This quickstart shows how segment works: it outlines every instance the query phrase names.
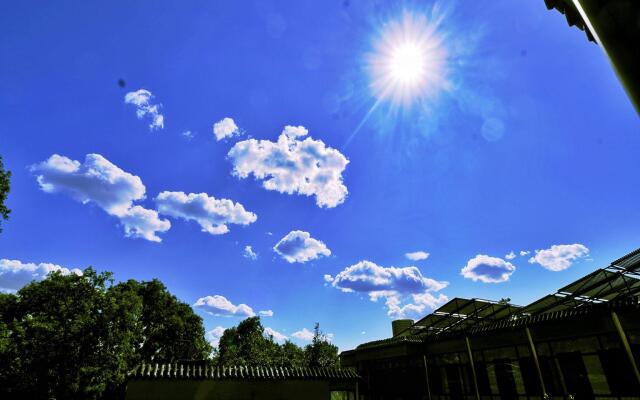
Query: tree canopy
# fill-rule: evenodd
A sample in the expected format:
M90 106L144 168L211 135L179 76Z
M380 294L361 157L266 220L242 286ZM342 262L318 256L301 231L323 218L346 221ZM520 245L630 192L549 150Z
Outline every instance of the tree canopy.
M2 219L7 220L11 211L5 204L8 194L10 190L10 183L11 171L5 171L2 156L0 156L0 232L2 232L1 221Z
M0 398L96 398L121 397L126 374L142 361L168 362L183 359L203 359L210 354L211 349L204 339L202 321L189 306L179 301L158 281L143 282L129 281L114 285L110 273L98 273L89 267L82 275L51 273L44 281L30 283L15 294L0 294Z
M220 339L217 353L216 362L220 365L274 366L289 367L339 367L338 347L329 342L328 338L320 329L319 324L315 324L314 336L311 343L303 348L287 340L282 344L278 344L273 337L265 333L264 328L258 316L248 318L241 322L235 327L226 329Z

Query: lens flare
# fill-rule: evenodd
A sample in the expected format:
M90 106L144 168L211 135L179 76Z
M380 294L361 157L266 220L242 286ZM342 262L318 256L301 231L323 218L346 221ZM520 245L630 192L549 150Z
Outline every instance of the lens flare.
M442 36L438 33L438 26L441 20L429 20L426 16L405 12L402 18L384 25L374 46L375 50L369 57L369 68L371 76L371 82L370 87L375 97L381 100L389 100L395 105L407 106L419 99L424 99L438 93L446 85L446 61L447 53L444 47Z

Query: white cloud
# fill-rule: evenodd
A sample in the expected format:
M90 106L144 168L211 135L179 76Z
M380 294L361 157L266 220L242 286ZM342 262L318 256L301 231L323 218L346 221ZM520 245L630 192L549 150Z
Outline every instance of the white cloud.
M275 313L271 310L263 310L258 312L260 316L268 317L272 317L274 314Z
M181 135L188 140L190 140L194 138L195 137L195 133L190 130L186 130L182 132L181 131Z
M510 276L516 269L514 265L500 258L487 256L488 255L478 255L468 261L465 267L462 268L461 273L464 277L476 281L480 281L486 283L498 283L508 281Z
M303 328L302 330L294 332L291 336L299 340L306 341L312 341L314 336L314 333L306 328Z
M243 256L244 257L252 260L256 260L258 258L258 254L257 253L253 251L252 246L248 245L246 245L244 249Z
M193 307L198 308L211 315L218 316L233 316L250 317L255 316L255 313L251 307L245 304L234 305L222 295L215 295L213 296L207 296L200 298L194 303Z
M297 230L290 232L277 243L274 247L274 251L283 257L287 262L292 263L297 262L302 263L316 259L322 256L330 256L331 252L322 241L320 241L311 237L310 233Z
M417 251L413 252L405 253L405 257L410 260L414 261L418 261L427 259L430 255L429 253L422 251Z
M531 251L526 251L522 250L519 252L520 256L525 256L531 253L529 252Z
M64 275L72 274L82 275L82 271L78 269L71 269L50 263L24 263L18 260L0 259L0 292L15 292L32 281L39 281L45 279L48 274L57 270Z
M434 308L448 299L442 292L436 296L431 293L444 289L449 282L439 281L423 276L418 267L412 266L402 268L394 267L384 267L365 260L351 266L340 272L334 278L330 275L324 275L324 281L344 292L354 292L367 293L371 301L376 301L380 298L384 298L390 316L399 318L411 314L422 314L427 307Z
M212 346L217 348L219 344L220 339L226 329L225 328L221 326L217 326L211 330L206 333L205 338Z
M232 118L227 117L213 124L213 132L218 142L219 141L225 138L241 135L241 132L236 124Z
M157 211L143 208L143 207L137 205L132 207L124 214L120 216L120 220L122 223L127 237L138 238L143 238L150 241L157 242L161 242L161 238L155 233L160 232L165 232L170 229L171 225L169 221L160 219Z
M227 155L234 165L234 174L240 178L247 178L252 173L256 179L263 180L263 187L268 190L273 190L283 193L291 194L296 193L308 196L315 196L317 206L331 208L343 203L349 191L343 183L342 173L349 162L338 150L326 146L322 140L314 140L309 137L303 140L298 139L308 134L304 127L286 126L276 142L251 139L236 143Z
M149 128L151 130L161 129L164 128L164 117L159 111L162 106L161 104L153 104L152 101L155 96L149 91L145 89L140 89L134 92L128 92L125 96L125 103L134 105L136 108L136 114L139 120L148 117L150 121Z
M543 250L535 250L535 255L529 259L529 263L537 263L549 270L554 271L561 271L570 267L574 261L580 258L588 256L589 250L587 247L581 244L571 244L569 245L553 245L551 248Z
M265 327L264 330L264 335L267 337L272 336L275 341L281 343L285 342L288 338L287 336L269 327Z
M170 221L160 219L157 212L138 205L133 206L133 201L144 200L146 188L139 177L124 171L99 154L87 154L83 163L54 153L48 160L31 166L30 170L37 174L37 180L42 191L49 193L63 193L84 204L93 203L109 214L119 218L124 228L126 237L141 238L156 242L162 241L156 233L166 232L171 226Z
M514 251L511 251L511 252L506 255L505 254L505 259L510 260L512 260L516 258L516 255Z
M215 235L228 233L229 229L227 224L234 224L247 225L256 221L257 217L254 213L246 211L243 205L227 199L217 199L204 193L194 194L196 193L172 192L164 191L155 198L158 210L161 214L177 218L196 221L201 227L202 231Z

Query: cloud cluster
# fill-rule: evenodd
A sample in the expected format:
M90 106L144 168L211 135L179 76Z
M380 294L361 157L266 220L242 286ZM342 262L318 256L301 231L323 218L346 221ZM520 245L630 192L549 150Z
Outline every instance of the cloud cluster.
M259 315L265 317L272 317L274 314L275 313L271 310L262 310L264 311L259 311Z
M258 256L258 254L257 253L253 251L252 246L248 245L246 245L244 249L243 256L244 257L252 260L256 260Z
M303 328L302 330L292 333L292 337L293 337L299 340L306 341L310 341L314 338L314 333L306 328Z
M236 124L232 118L227 117L213 124L213 132L215 136L217 141L227 138L240 135L241 132Z
M414 261L418 261L427 259L430 255L429 253L422 251L417 251L413 252L405 253L405 257L410 260Z
M324 276L325 281L334 287L344 292L354 292L367 293L371 301L376 301L380 298L384 298L390 316L399 318L411 314L422 314L427 307L434 308L448 299L442 292L436 296L432 292L443 290L449 282L438 281L423 276L419 269L415 266L403 267L384 267L365 260L346 268L335 276L328 275ZM407 302L408 298L412 302Z
M196 221L201 227L203 232L209 233L213 235L223 234L229 231L227 224L234 224L247 225L256 221L257 217L254 213L246 211L243 205L227 199L217 199L204 193L194 193L174 192L164 191L155 198L156 205L158 210L161 214L176 218Z
M311 237L310 233L302 231L296 230L290 232L277 243L274 247L274 251L283 257L288 263L304 263L308 261L316 259L322 256L330 256L331 252L322 241L320 241Z
M466 266L462 268L461 273L465 278L486 283L498 283L508 281L510 276L516 269L514 265L498 257L491 257L487 255L481 255L479 254L467 262Z
M193 306L211 315L218 316L231 316L250 317L255 316L255 313L251 307L245 304L235 305L223 296L219 295L215 295L213 296L207 296L197 299Z
M133 201L144 200L146 188L139 177L124 171L99 154L87 154L83 163L54 153L48 160L31 166L30 170L37 175L37 181L42 191L49 193L63 193L84 204L92 203L103 209L107 213L120 219L127 237L140 238L160 243L161 239L157 234L168 231L171 226L170 221L160 219L156 211L146 209L138 205L133 206Z
M349 162L338 150L325 146L323 141L310 138L302 139L309 132L303 127L286 126L276 142L251 139L236 143L227 155L234 165L233 174L243 179L253 174L256 179L263 180L263 187L268 190L273 190L283 193L291 194L296 193L309 196L315 196L317 206L330 208L335 207L344 201L348 193L347 187L343 183L342 174Z
M124 100L126 104L130 104L136 106L136 114L139 119L142 119L146 117L150 119L149 128L151 131L164 128L164 117L159 111L162 106L161 104L153 104L152 101L154 98L153 94L149 91L145 89L140 89L136 91L126 93Z
M270 335L277 342L282 343L289 339L288 338L287 336L269 327L265 327L264 330L264 335L268 338Z
M516 258L516 255L514 251L511 251L511 252L505 255L505 259L510 260L512 260Z
M529 263L536 263L551 271L561 271L571 267L574 261L580 258L586 257L589 253L589 249L585 246L581 244L570 244L568 245L553 245L551 248L542 250L535 250L535 255L529 259Z
M220 325L205 333L205 338L214 348L218 348L219 342L226 329Z
M45 279L48 274L57 270L64 275L72 274L82 275L82 271L78 269L69 269L55 264L47 263L24 263L18 260L0 259L0 292L15 292L32 281L39 281Z

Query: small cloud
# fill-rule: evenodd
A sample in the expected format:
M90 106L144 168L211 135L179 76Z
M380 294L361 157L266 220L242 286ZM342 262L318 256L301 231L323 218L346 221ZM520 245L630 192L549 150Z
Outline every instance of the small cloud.
M274 314L275 313L271 310L262 310L264 311L259 311L259 315L261 316L268 317L272 317Z
M288 338L287 336L269 327L265 327L264 330L264 335L267 337L271 336L277 342L282 343L289 339Z
M361 334L364 335L367 333L364 331L362 331Z
M495 283L506 282L516 269L514 265L500 258L487 256L488 255L477 255L477 256L469 260L464 268L462 268L461 273L464 277L476 281L480 281L486 283Z
M246 211L243 205L227 199L217 199L204 193L194 193L174 192L164 191L159 194L155 200L158 210L161 214L176 218L195 221L199 224L203 231L213 235L226 234L229 230L227 224L234 224L247 225L256 221L257 217L254 213Z
M291 336L299 340L304 341L312 341L314 336L314 332L311 331L306 328L303 328L302 330L294 332Z
M274 234L271 232L267 232L265 233L269 236L272 236Z
M149 91L145 89L140 89L134 92L130 92L125 95L125 103L134 105L136 108L136 114L139 119L148 118L150 121L149 128L151 131L164 128L164 117L159 111L163 104L153 104L152 101L155 96Z
M206 296L198 299L193 305L194 308L198 308L211 315L216 316L231 316L250 317L255 316L255 313L251 307L245 304L235 305L228 300L224 296L218 295Z
M195 136L195 132L193 132L190 130L186 130L182 132L181 131L181 136L182 136L188 140L190 140L194 138Z
M571 244L569 245L553 245L551 248L543 250L535 250L535 255L529 259L529 263L536 263L551 271L561 271L571 267L574 261L589 255L589 249L585 246L581 244Z
M519 252L520 256L525 256L531 253L529 252L531 251L526 251L522 250Z
M225 328L221 326L217 326L211 330L206 333L205 338L214 348L217 348L219 344L220 339L226 329Z
M215 136L217 141L227 138L240 135L241 133L238 127L232 118L227 117L213 124L213 132Z
M276 142L251 139L236 143L228 153L228 157L234 165L233 174L242 180L252 175L258 180L262 180L264 189L290 194L296 193L308 196L315 196L317 206L322 207L332 208L344 202L348 192L347 188L343 183L342 174L349 162L338 150L326 146L322 140L315 140L309 137L302 139L308 133L307 129L301 126L286 126Z
M278 242L274 247L274 251L283 257L287 262L292 263L296 262L301 263L316 259L322 256L330 256L331 252L324 243L311 237L310 233L297 230L289 233Z
M410 260L414 261L418 261L427 259L430 255L429 253L422 251L417 251L413 252L405 253L405 257Z
M505 259L510 260L512 260L516 258L516 255L514 251L511 251L511 252L506 255L505 254Z
M82 271L76 268L72 269L67 268L51 263L24 263L18 260L0 259L0 292L15 292L23 287L33 281L40 281L46 278L49 273L57 271L64 275L74 274L78 275L82 275Z
M248 245L246 245L244 249L243 257L253 260L255 260L258 258L258 254L257 253L253 251L252 246Z

